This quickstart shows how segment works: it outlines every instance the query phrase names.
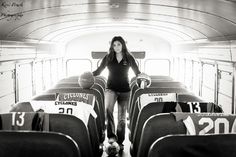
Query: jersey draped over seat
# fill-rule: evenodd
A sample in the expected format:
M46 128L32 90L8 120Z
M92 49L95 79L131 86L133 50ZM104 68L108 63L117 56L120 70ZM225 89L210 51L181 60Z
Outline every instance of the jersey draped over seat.
M68 135L75 141L79 148L82 156L88 157L101 156L100 145L98 138L96 133L92 132L93 131L97 132L96 131L96 129L91 130L91 132L89 132L87 127L84 122L80 119L74 116L66 114L54 114L46 113L26 112L13 112L9 113L3 114L0 115L1 119L1 129L4 130L11 130L15 131L18 130L31 131L29 130L48 132L55 132L62 133L66 135ZM42 115L44 116L39 117L38 114ZM40 117L46 117L48 117L46 119ZM44 127L45 125L49 127L48 128ZM44 130L45 128L49 130Z
M140 141L137 146L136 144L135 147L136 147L138 151L137 153L137 157L145 157L148 155L148 151L153 142L159 138L168 135L172 135L179 134L188 135L188 129L186 128L186 124L182 121L186 118L193 115L198 118L194 121L194 126L193 130L194 129L200 130L195 132L206 134L222 134L235 133L236 115L231 115L220 113L181 113L175 112L177 113L168 113L158 114L151 117L145 122L141 135Z

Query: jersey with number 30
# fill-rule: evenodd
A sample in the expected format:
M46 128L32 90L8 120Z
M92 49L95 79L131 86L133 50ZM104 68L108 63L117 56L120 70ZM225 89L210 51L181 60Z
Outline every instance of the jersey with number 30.
M177 96L177 94L175 93L148 93L146 94L142 94L139 98L139 108L141 109L148 104L152 102L176 102Z
M34 111L43 110L44 112L51 113L58 113L74 115L80 119L87 125L89 118L90 115L92 115L95 119L97 116L93 108L94 106L95 100L95 96L92 100L92 101L89 99L90 104L85 103L85 101L31 101L31 105Z

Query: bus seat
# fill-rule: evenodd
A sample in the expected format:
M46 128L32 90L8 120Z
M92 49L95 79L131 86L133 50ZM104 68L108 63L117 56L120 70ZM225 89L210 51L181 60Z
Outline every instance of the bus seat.
M99 133L99 137L102 143L104 141L105 137L104 133L105 131L105 108L103 102L102 104L102 99L100 95L99 96L98 91L91 89L85 89L78 87L79 88L73 87L75 88L70 87L72 88L60 88L50 89L45 93L81 93L90 94L94 95L96 99L94 109L97 115L96 121Z
M133 145L137 151L137 157L145 157L148 155L148 151L153 142L159 138L168 135L177 134L194 135L217 134L233 133L236 131L235 126L236 115L231 115L220 113L186 113L177 112L173 113L167 113L159 114L152 116L145 122L142 130L141 137L140 141L138 145Z
M0 131L0 156L5 157L66 157L79 157L81 156L80 151L77 145L74 140L70 138L70 137L60 133L44 132L36 132L28 131L24 132L18 131Z
M75 76L71 76L64 78L60 80L59 79L59 83L66 83L70 82L73 83L77 83L78 81L79 76L77 75Z
M56 94L54 93L50 94L41 94L36 96L32 98L32 100L36 100L45 101L43 100L47 101L51 101L49 100L53 101L56 100Z
M49 94L62 93L82 93L93 94L95 96L99 106L98 107L102 114L102 117L104 121L105 119L105 107L102 99L100 94L97 90L93 89L84 89L80 87L69 87L71 88L67 87L69 88L56 88L50 89L45 92L45 94Z
M183 93L187 94L185 93L191 93L186 89L185 88L171 87L167 88L163 87L149 87L151 88L140 89L136 90L132 99L130 106L130 113L129 111L130 115L129 115L131 119L132 117L133 111L135 104L135 103L139 96L143 95L141 94L156 93Z
M71 137L75 140L79 147L81 152L81 156L86 157L92 157L97 155L95 154L99 152L93 152L93 148L88 130L86 126L83 122L83 121L74 116L63 114L49 114L50 131L63 133L70 136Z
M159 81L153 80L151 83L150 87L149 88L153 87L168 88L186 88L186 85L185 85L180 82L166 81L161 81L163 80ZM134 97L134 94L139 88L136 83L133 83L133 85L131 85L131 88L130 99L129 103L130 105ZM131 106L128 106L128 110L129 108Z
M28 130L56 132L62 133L70 136L78 145L80 149L82 157L83 156L88 157L92 157L96 155L99 151L99 142L96 142L96 140L91 138L87 127L82 120L74 116L65 114L40 113L30 112L11 112L13 113L9 113L1 114L1 129L4 130ZM39 115L39 114L43 116L36 116L34 115ZM25 124L28 127L24 127ZM13 124L12 122L14 122L14 126ZM93 133L92 131L91 134Z
M149 75L150 78L154 80L156 79L157 80L171 80L171 81L174 79L169 76L159 75Z
M223 157L236 156L236 148L235 150L236 144L236 134L220 134L216 135L209 135L197 136L175 135L168 135L164 137L162 137L156 140L151 146L149 150L148 157L181 157L185 156L204 157Z
M132 134L136 125L138 115L141 109L150 103L155 102L159 102L157 101L164 102L176 102L177 100L177 94L175 93L144 93L139 96L137 101L135 103L133 108L133 112L131 116L130 117L130 133ZM132 141L132 137L130 140ZM162 100L159 100L160 99Z
M130 110L129 119L130 117L130 123L129 128L132 128L133 122L134 122L133 117L137 117L137 108L135 114L134 112L135 108L139 107L136 105L141 104L143 106L145 106L147 103L146 101L146 104L145 104L137 102L139 97L142 95L146 94L157 93L157 94L164 93L168 93L172 94L169 96L173 96L173 94L178 93L176 94L183 93L189 93L187 89L183 88L167 88L151 87L153 88L138 89L135 93L133 99L131 103ZM175 102L177 97L175 95ZM170 98L172 99L174 98ZM174 100L170 100L172 101ZM150 103L149 101L148 104L149 103Z
M79 87L81 86L77 83L60 83L56 84L53 88L68 88L75 87ZM101 97L104 103L104 89L100 86L102 85L100 85L96 83L91 87L98 90L101 95Z
M183 94L181 93L177 95L177 98L178 102L204 102L202 99L197 96L196 96L192 94Z
M133 131L131 131L130 138L131 143L133 143L133 144L137 145L138 141L140 141L141 134L143 126L147 119L154 115L161 113L163 113L176 112L176 109L177 103L181 109L181 111L179 110L178 112L191 112L190 107L189 109L189 104L185 103L175 102L152 102L141 109L137 117L137 119L133 129ZM200 112L204 112L213 113L219 112L218 108L217 110L217 105L216 105L212 103L202 103L198 104L201 109ZM131 148L130 150L132 153L132 147L133 149L132 144L131 144ZM197 112L199 112L198 110Z
M172 79L170 76L156 75L148 75L151 79L153 81L173 81L173 77ZM134 76L133 78L132 76L130 83L134 82L135 80L136 82L136 76Z
M98 81L96 82L100 82L100 83L105 90L106 88L107 80L108 79L103 76L99 75L97 76L95 76L95 83L97 79Z
M130 112L131 108L130 110L131 106L133 100L134 94L139 88L137 84L135 83L132 85L131 85L130 89L131 88L130 92L130 96L128 106L127 108L129 114Z
M161 113L163 114L159 114L151 116L144 124L140 139L140 141L136 142L133 143L133 153L134 153L133 157L147 157L148 153L148 151L152 143L157 139L163 136L171 134L186 134L186 129L184 125L181 121L176 121L174 115L167 113Z
M151 78L151 82L172 82L173 80L171 77L167 76L156 76L150 75L152 76L148 76ZM136 77L132 77L134 78L131 78L130 84L131 90L133 86L136 85Z
M81 86L77 83L73 83L67 82L65 83L58 83L54 86L52 87L55 88L62 88L75 87L79 87Z
M61 80L58 82L59 84L64 83L78 83L78 77L80 76L71 76L66 78L65 78ZM95 76L95 83L97 83L101 85L104 90L105 90L106 86L106 81L103 77Z
M21 105L19 108L19 110L14 110L15 112L3 114L1 114L2 125L2 129L13 130L28 130L47 131L49 130L49 126L46 125L50 122L47 123L48 119L46 116L50 115L42 112L35 112L27 110L27 111L24 110L24 106L27 105L31 105L30 102L26 103L25 102L23 103L17 103ZM95 155L101 155L101 146L102 144L97 128L96 120L92 115L88 116L88 121L86 125L82 119L80 119L87 127L89 134L91 142L90 142L92 146L93 152L98 153ZM20 119L19 123L23 122L24 120L24 123L20 126L13 126L11 125L13 124L8 122L12 122L14 117L23 117L24 119L23 121ZM45 116L44 117L42 116L43 114ZM47 103L46 101L43 102Z
M186 84L185 86L184 84L180 82L176 82L170 81L171 82L163 81L158 81L158 82L154 80L154 82L153 80L150 86L151 87L171 87L182 88L186 88Z
M30 102L19 102L15 104L10 111L11 112L33 112L34 111L32 107Z
M179 93L178 95L177 93L177 103L178 101L180 106L181 105L182 109L185 105L187 107L178 112L182 112L182 110L184 110L184 112L191 112L188 107L190 106L184 103L196 102L200 102L201 104L201 108L205 108L203 107L206 106L209 108L205 109L204 109L200 112L213 112L220 113L222 112L222 108L219 106L212 103L207 102L203 102L199 97L189 94L183 94ZM158 111L160 110L155 111L156 109L153 108L154 112L155 113L157 114L158 113L175 112L176 103L175 102L171 103L171 102L162 103L154 102L150 102L150 104L151 106L155 104L161 109L161 112ZM133 134L136 126L139 125L137 118L138 120L139 113L142 109L136 104L135 104L133 113L130 124L130 141L133 141ZM174 107L173 109L167 108L166 109L167 105L168 107L172 106ZM162 107L166 107L163 110ZM148 111L148 112L152 113L152 111ZM194 105L193 103L192 105ZM147 112L146 110L145 112Z
M98 144L97 140L98 138L99 143L102 143L104 140L104 136L102 133L101 127L97 125L97 117L95 116L91 113L91 115L88 115L89 113L90 112L85 110L87 109L83 107L85 106L81 106L81 107L77 109L82 111L79 113L84 113L80 115L76 118L80 118L87 126L92 137L94 137L90 139L95 142L91 142L93 143ZM35 102L35 100L28 102L20 102L15 105L10 111L11 112L41 112L58 113L62 111L60 110L52 111L53 108L50 107L49 106L45 112L45 109L40 107L43 105L54 105L56 101L47 101L44 99L43 101L37 100ZM33 107L32 104L39 105L38 109L35 108L37 107ZM86 116L82 115L85 114L86 114ZM75 114L74 114L75 116L77 115ZM49 109L50 111L47 110Z

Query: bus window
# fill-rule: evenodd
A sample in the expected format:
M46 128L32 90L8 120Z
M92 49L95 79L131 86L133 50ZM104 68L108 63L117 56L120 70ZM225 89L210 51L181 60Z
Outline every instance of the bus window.
M170 61L166 59L147 59L145 62L144 66L144 70L146 74L151 75L160 75L169 76L170 74Z
M50 64L50 60L47 60L43 62L43 75L44 85L43 90L48 89L50 88L52 84L51 83L51 69L50 71L51 67Z
M172 69L172 74L171 72L173 79L174 77L177 81L177 79L179 76L178 77L179 71L179 58L173 58Z
M52 59L51 62L51 78L52 84L55 84L57 82L58 78L57 75L58 77L57 72L57 60L56 59Z
M35 75L35 82L36 94L38 94L42 92L43 90L43 66L42 61L37 61L39 62L36 62L34 67Z
M58 58L57 61L57 69L58 73L57 71L58 75L58 80L60 80L60 79L65 77L64 67L63 64L64 66L63 62L63 58Z
M25 101L30 100L33 95L32 82L32 67L32 63L26 63L24 64L18 64L16 70L16 71L18 78L17 82L18 94L18 100L16 101Z
M178 73L179 71L178 76L178 81L183 82L184 84L185 80L186 72L185 70L186 64L185 59L181 58L179 58L179 68Z
M184 82L185 80L184 84L185 83L188 89L192 89L192 76L193 72L192 74L193 70L193 62L190 60L186 60L185 65L185 77Z
M15 103L15 92L14 85L15 81L14 76L14 70L10 69L6 71L0 71L0 80L1 84L0 91L0 105L1 103L0 109L0 113L4 113L9 111L11 106Z
M92 64L90 60L88 59L68 59L66 62L66 67L67 77L70 76L80 75L81 74L86 71L92 71Z
M233 78L232 74L233 70L232 66L219 66L218 73L218 91L218 104L221 105L224 112L225 113L229 114L234 113L231 111L233 111L231 106L232 102L232 94Z
M200 62L194 61L193 64L193 78L192 91L197 95L201 94L199 93L200 89L200 74L201 66Z
M215 71L215 66L211 64L208 64L204 63L203 66L203 70L202 75L203 73L202 80L203 78L202 83L202 95L203 99L209 102L215 102L215 73L216 69Z

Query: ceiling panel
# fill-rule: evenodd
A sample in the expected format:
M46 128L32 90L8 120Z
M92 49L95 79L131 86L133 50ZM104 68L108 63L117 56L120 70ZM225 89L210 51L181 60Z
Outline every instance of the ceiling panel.
M236 2L231 0L121 0L82 0L78 1L70 0L42 0L38 1L32 0L2 0L0 3L0 40L21 40L25 39L40 40L48 40L52 41L60 39L61 34L65 39L68 34L68 39L70 39L73 32L81 32L86 33L86 31L94 30L98 31L103 29L102 28L111 30L112 28L119 29L140 27L144 30L151 31L156 28L157 35L161 32L173 32L173 36L179 36L184 40L193 40L193 41L205 39L212 40L236 40Z

